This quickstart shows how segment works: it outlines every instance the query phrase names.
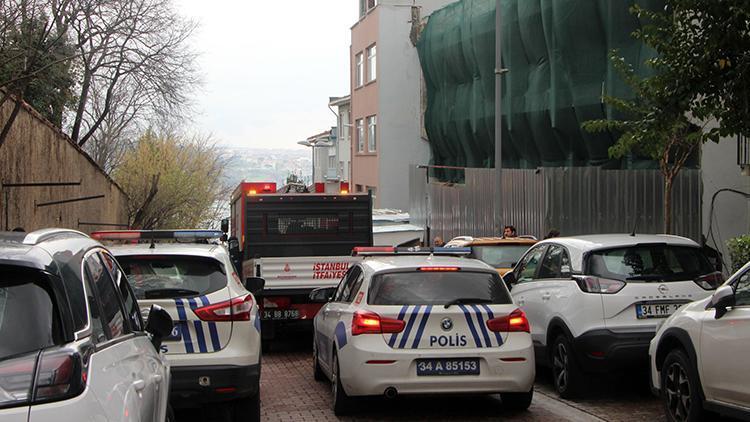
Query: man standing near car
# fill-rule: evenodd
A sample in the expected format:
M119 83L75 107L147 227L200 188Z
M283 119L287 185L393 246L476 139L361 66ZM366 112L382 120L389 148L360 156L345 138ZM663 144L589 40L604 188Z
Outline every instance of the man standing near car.
M516 228L512 225L505 225L504 228L503 234L503 238L513 238L517 237L517 232Z

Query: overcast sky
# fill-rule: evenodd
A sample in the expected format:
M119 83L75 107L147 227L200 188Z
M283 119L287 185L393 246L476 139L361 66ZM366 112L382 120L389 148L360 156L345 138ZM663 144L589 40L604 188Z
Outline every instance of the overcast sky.
M183 15L197 21L200 25L193 39L193 46L201 55L199 64L205 85L196 95L197 114L194 120L194 129L201 133L211 134L222 144L260 148L301 148L297 142L335 125L335 117L327 107L328 97L346 95L349 91L349 62L350 28L357 19L357 2L352 0L309 1L305 0L212 0L176 0L175 4Z

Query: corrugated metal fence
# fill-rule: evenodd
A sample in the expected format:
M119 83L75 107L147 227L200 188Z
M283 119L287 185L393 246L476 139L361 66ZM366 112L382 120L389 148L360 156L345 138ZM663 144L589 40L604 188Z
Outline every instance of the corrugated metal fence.
M501 225L510 224L516 226L521 234L531 234L541 238L554 227L564 235L599 233L630 232L636 224L639 233L663 233L663 178L656 170L603 170L591 167L524 169L507 169L503 171L501 201L494 201L496 180L494 169L466 169L464 184L427 183L426 169L413 166L410 173L411 221L430 228L430 237L439 235L446 239L461 235L485 236L498 235ZM699 240L701 232L702 187L700 170L683 170L675 181L672 200L674 233Z

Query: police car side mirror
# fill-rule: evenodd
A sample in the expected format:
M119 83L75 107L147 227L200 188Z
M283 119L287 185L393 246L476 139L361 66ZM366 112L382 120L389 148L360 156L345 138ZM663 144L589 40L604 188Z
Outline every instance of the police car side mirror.
M245 282L245 288L254 295L258 295L263 291L265 284L265 279L258 277L248 277Z
M151 340L157 351L159 350L163 339L167 338L172 333L173 327L173 320L167 311L158 305L152 305L149 311L146 327L146 332L152 335Z
M221 220L221 231L224 233L228 233L229 229L229 219L227 218L225 218Z
M729 310L726 308L734 307L736 303L735 292L733 287L729 285L725 285L718 288L706 306L706 310L711 309L715 309L715 319L719 319L725 315Z
M326 287L324 288L318 288L311 291L309 295L309 298L312 303L326 303L330 302L334 295L336 291L336 287Z

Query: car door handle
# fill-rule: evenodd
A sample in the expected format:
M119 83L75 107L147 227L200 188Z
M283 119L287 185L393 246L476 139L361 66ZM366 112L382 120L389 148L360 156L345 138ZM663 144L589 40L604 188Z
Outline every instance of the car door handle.
M153 380L155 384L161 384L162 380L163 380L163 376L160 374L155 374L154 376L153 374L152 380Z
M143 380L136 380L133 382L133 386L136 392L140 392L144 390L146 386L146 382Z

